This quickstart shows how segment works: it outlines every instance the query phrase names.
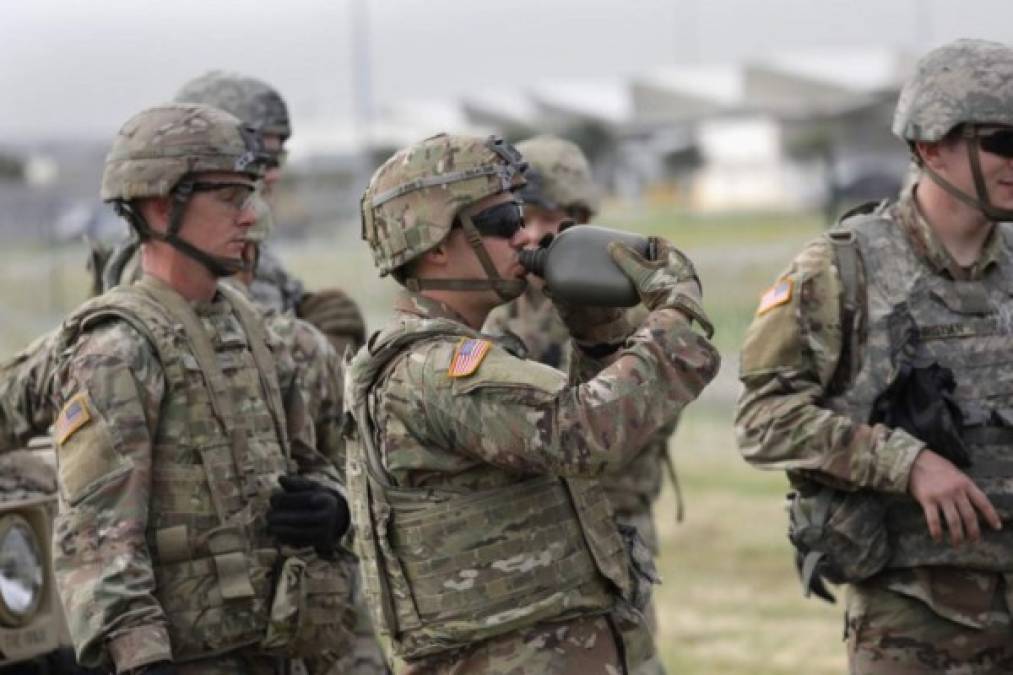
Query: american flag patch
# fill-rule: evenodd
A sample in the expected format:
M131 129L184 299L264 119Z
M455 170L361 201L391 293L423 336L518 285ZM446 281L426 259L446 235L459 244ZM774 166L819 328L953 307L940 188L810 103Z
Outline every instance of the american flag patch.
M779 281L762 296L759 307L757 311L758 316L763 314L773 308L791 301L793 289L793 282L790 278L786 278Z
M448 369L448 376L453 377L467 377L476 371L492 345L490 341L482 339L463 339L458 345Z
M70 399L62 409L54 425L54 434L58 444L62 445L72 434L91 420L91 415L87 401L87 396L83 393L79 393Z

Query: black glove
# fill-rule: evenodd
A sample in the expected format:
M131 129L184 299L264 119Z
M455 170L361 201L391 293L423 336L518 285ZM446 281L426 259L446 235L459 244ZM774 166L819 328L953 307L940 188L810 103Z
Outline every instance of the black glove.
M895 379L875 401L869 424L882 423L891 428L901 428L928 445L930 449L944 457L960 468L965 469L973 463L961 434L963 426L963 414L954 396L956 382L952 371L934 362L927 365L923 363L901 362Z
M326 556L332 555L338 542L348 529L350 522L350 515L346 500L337 492L300 476L281 476L278 481L284 491L275 492L270 499L270 508L267 514L268 530L280 543L298 547L314 546L319 554Z

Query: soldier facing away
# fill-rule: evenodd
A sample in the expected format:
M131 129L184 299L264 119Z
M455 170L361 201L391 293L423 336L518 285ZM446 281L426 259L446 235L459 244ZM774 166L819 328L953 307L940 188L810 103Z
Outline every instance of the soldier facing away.
M799 550L799 565L806 587L825 594L820 577L848 584L846 614L847 646L852 674L1013 673L1013 539L1008 535L1013 481L1010 443L1013 439L1013 299L1013 231L1004 221L1013 220L1013 50L1002 44L962 39L923 56L898 102L892 131L909 145L919 176L896 200L845 218L836 230L810 244L764 296L743 347L741 377L744 387L737 409L737 436L744 458L760 468L787 470L797 492L792 505L793 539Z
M623 464L700 392L717 371L719 356L707 340L692 329L693 320L709 327L692 263L667 243L659 240L657 260L645 260L620 246L611 254L633 281L650 313L640 330L622 329L623 313L570 307L562 313L575 340L572 385L561 371L517 357L477 332L492 308L523 293L526 281L516 253L531 242L513 192L525 185L519 153L499 139L438 135L399 151L376 171L362 200L363 231L381 275L391 274L404 288L391 323L368 341L346 370L346 405L355 418L357 433L349 442L347 475L364 589L377 624L407 673L628 673L652 651L641 613L653 575L649 559L634 529L617 526L597 478L610 468Z
M257 133L226 112L200 105L173 104L145 110L125 123L106 160L102 193L133 226L141 242L142 280L90 300L65 321L56 339L59 356L53 387L61 510L54 535L54 567L79 661L125 673L284 673L289 659L347 648L351 582L337 542L349 524L337 471L314 448L316 434L294 379L295 365L287 348L264 328L259 313L242 295L217 281L241 269L246 232L255 219L252 198L263 167Z
M599 191L592 178L590 164L577 144L555 136L541 135L518 143L517 148L528 165L525 177L527 184L517 193L523 202L525 227L531 240L540 243L546 235L554 236L571 225L588 223L597 213L599 206ZM544 281L531 274L525 292L515 300L495 308L490 313L483 330L492 334L513 334L520 338L527 350L527 357L566 372L571 350L570 333L552 302L544 292ZM663 469L672 467L668 454L668 439L672 431L671 424L618 471L603 475L602 482L618 522L636 529L654 556L658 555L659 549L651 507L660 495ZM665 672L657 655L637 668L638 675ZM656 633L656 614L653 602L644 610L652 635Z

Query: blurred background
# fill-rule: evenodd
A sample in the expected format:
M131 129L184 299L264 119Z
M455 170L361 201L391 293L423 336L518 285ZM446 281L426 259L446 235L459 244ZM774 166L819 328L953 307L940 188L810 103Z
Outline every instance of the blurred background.
M663 585L658 590L663 655L671 673L841 673L845 667L840 609L801 599L785 534L784 478L749 470L737 456L730 424L737 386L737 350L758 298L798 249L848 207L896 194L907 167L906 149L888 131L899 88L919 54L959 36L1009 41L1013 5L1009 0L584 0L291 0L280 5L249 1L176 0L172 4L108 0L98 3L37 0L5 5L0 33L0 358L7 358L88 296L87 240L116 241L127 229L97 198L103 156L119 125L139 109L170 99L185 81L214 68L265 79L285 96L293 121L289 160L278 199L275 251L309 287L342 286L362 305L372 328L382 321L394 286L376 278L359 235L358 198L373 169L396 149L440 131L501 134L514 142L543 131L559 134L582 145L607 196L599 223L669 237L697 261L725 363L718 379L690 410L672 443L687 502L687 520L676 525L672 496L667 491L656 514L663 538Z

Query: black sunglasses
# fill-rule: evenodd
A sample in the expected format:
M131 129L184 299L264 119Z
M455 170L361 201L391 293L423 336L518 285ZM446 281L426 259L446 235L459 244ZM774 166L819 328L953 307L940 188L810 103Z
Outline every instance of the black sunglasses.
M482 236L509 239L513 238L518 231L525 226L522 210L519 203L510 201L491 207L471 217L474 226Z
M985 130L977 130L978 142L981 149L992 154L1008 159L1013 159L1013 129L1001 128L1003 129Z

